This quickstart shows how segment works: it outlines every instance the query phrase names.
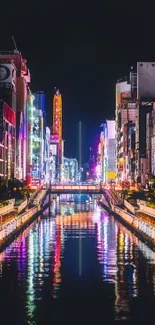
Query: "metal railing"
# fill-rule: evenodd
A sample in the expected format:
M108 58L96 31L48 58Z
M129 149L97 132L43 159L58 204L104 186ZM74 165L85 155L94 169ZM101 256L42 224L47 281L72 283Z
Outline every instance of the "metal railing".
M101 189L100 185L52 185L50 186L51 190L51 191L55 191L56 189L56 191L69 190L73 190L82 191L80 190L89 191L95 191L97 192L101 190Z

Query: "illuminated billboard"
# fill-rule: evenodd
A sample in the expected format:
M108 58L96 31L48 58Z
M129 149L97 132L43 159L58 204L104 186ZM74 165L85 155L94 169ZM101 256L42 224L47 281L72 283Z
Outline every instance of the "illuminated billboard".
M50 138L50 142L58 143L59 139L59 136L57 135L51 135Z
M110 139L115 139L115 121L113 120L107 120L107 128L108 134L107 138Z
M137 97L138 99L145 98L149 99L155 98L155 62L138 62L137 65Z
M16 80L16 70L14 66L12 65L14 64L8 63L1 63L0 66L0 84L1 82L3 83L7 83L12 84L15 88Z
M55 156L57 155L57 145L55 144L50 144L50 151L54 157Z
M54 135L58 135L59 136L59 140L63 139L62 138L62 98L60 93L57 89L53 99L53 133Z

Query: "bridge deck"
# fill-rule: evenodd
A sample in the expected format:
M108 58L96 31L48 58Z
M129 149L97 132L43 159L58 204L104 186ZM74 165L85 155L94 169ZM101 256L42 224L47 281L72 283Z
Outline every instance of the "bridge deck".
M70 193L88 193L88 194L92 193L97 194L101 193L101 189L100 185L51 185L50 189L52 193L65 193L63 194Z

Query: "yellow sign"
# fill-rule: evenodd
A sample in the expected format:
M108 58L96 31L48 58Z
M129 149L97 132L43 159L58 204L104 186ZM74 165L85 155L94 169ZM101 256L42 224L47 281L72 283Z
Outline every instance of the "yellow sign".
M114 180L116 177L116 172L108 172L108 179L110 180Z

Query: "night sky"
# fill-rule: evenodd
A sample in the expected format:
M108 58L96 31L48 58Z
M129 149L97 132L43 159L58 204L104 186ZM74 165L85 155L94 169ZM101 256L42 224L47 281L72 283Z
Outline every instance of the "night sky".
M114 118L115 112L115 84L118 78L128 75L131 66L139 60L148 61L155 61L155 47L154 8L143 6L141 1L107 1L84 1L41 1L41 6L37 0L16 3L7 1L1 5L0 32L0 50L13 50L11 35L14 35L18 48L27 60L31 75L31 91L44 90L47 96L47 120L49 127L52 122L52 100L55 86L60 89L63 97L63 137L65 141L65 155L69 157L78 157L78 123L81 119L83 126L83 162L88 160L88 147L98 142L101 123L108 119ZM139 6L134 5L139 2Z

